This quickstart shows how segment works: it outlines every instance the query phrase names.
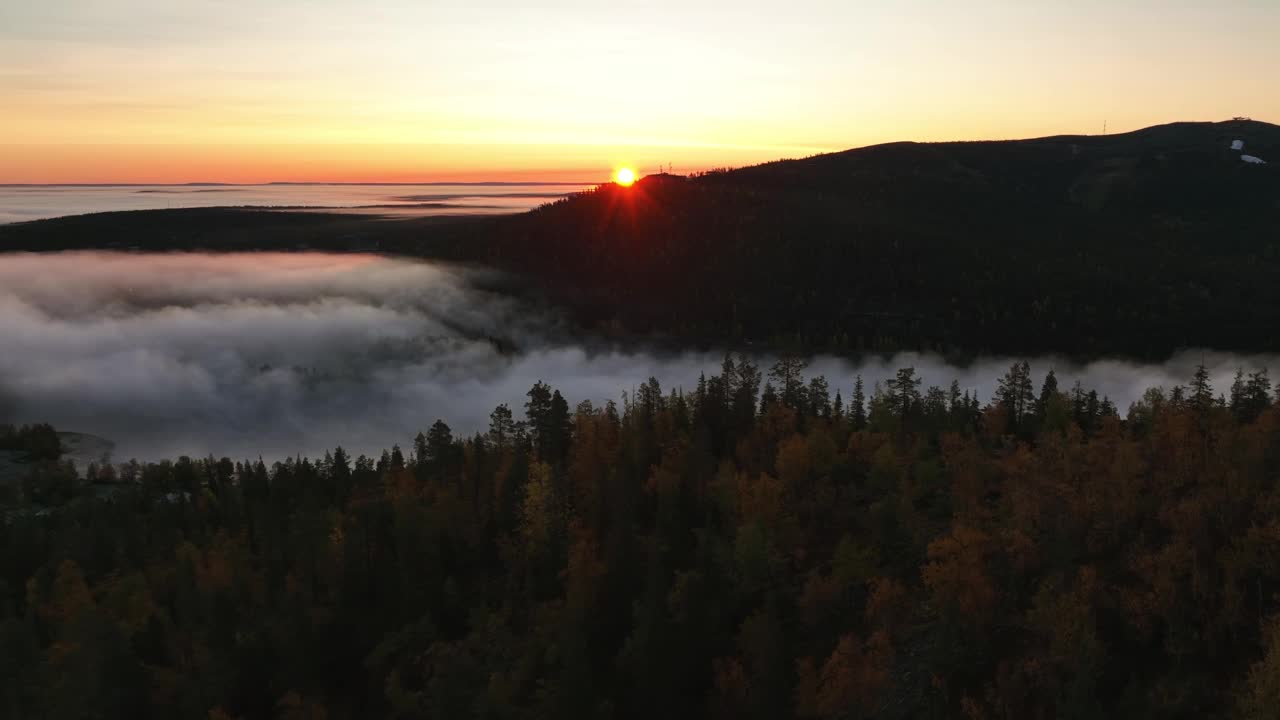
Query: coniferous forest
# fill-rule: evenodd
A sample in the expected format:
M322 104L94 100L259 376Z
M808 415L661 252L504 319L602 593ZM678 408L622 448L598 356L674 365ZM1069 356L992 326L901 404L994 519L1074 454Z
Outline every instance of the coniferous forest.
M954 386L925 388L910 367L882 386L833 388L791 357L766 370L739 356L689 391L665 391L652 379L616 404L577 404L540 382L520 401L495 408L487 432L463 437L438 420L406 447L357 458L338 448L318 459L195 459L76 468L59 460L49 427L7 428L0 447L32 453L29 478L5 498L0 555L0 716L12 718L642 718L912 718L1273 717L1280 704L1280 414L1266 372L1240 373L1230 388L1212 388L1203 368L1182 387L1152 389L1130 409L1014 364L988 404Z

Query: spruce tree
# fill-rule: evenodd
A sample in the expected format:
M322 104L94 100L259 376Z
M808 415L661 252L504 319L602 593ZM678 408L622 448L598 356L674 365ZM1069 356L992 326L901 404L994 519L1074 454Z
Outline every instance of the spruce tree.
M850 420L853 430L857 431L865 428L867 423L866 400L863 381L860 375L855 378L854 390L849 407L849 414Z

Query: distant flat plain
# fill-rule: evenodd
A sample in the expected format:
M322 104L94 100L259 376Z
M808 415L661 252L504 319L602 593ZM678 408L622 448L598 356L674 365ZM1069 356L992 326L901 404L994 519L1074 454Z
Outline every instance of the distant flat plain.
M214 207L260 207L325 210L401 216L498 214L521 212L592 186L585 184L536 183L496 183L452 184L290 184L234 185L210 184L166 185L0 185L0 223L20 222L79 214L116 211Z

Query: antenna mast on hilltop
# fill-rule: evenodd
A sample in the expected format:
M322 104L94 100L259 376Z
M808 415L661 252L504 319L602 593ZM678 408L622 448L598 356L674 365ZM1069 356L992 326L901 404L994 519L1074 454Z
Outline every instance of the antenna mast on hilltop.
M1102 133L1105 136L1107 133L1107 122L1105 118L1104 121Z

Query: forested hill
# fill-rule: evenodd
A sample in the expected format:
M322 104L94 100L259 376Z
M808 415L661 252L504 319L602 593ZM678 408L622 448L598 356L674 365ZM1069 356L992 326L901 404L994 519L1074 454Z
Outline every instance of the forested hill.
M935 144L897 143L686 178L668 175L650 176L628 189L609 184L486 228L479 241L457 235L443 250L449 256L485 262L537 277L552 294L596 327L716 342L751 342L844 350L915 348L971 352L995 351L1156 356L1190 345L1242 350L1275 350L1274 339L1255 330L1280 321L1280 127L1258 122L1171 124L1122 135ZM1249 164L1230 144L1239 138L1246 153L1277 163Z
M524 275L589 328L615 336L720 346L845 352L916 349L971 355L992 352L1159 358L1183 347L1244 351L1280 351L1280 340L1266 329L1280 326L1280 127L1250 120L1218 123L1179 123L1111 136L1068 136L1012 141L890 144L691 177L651 175L628 189L608 184L517 216L390 219L367 216L221 208L106 213L0 226L0 251L102 248L144 250L324 249L373 251L479 262ZM1267 165L1245 162L1244 155L1272 161Z

